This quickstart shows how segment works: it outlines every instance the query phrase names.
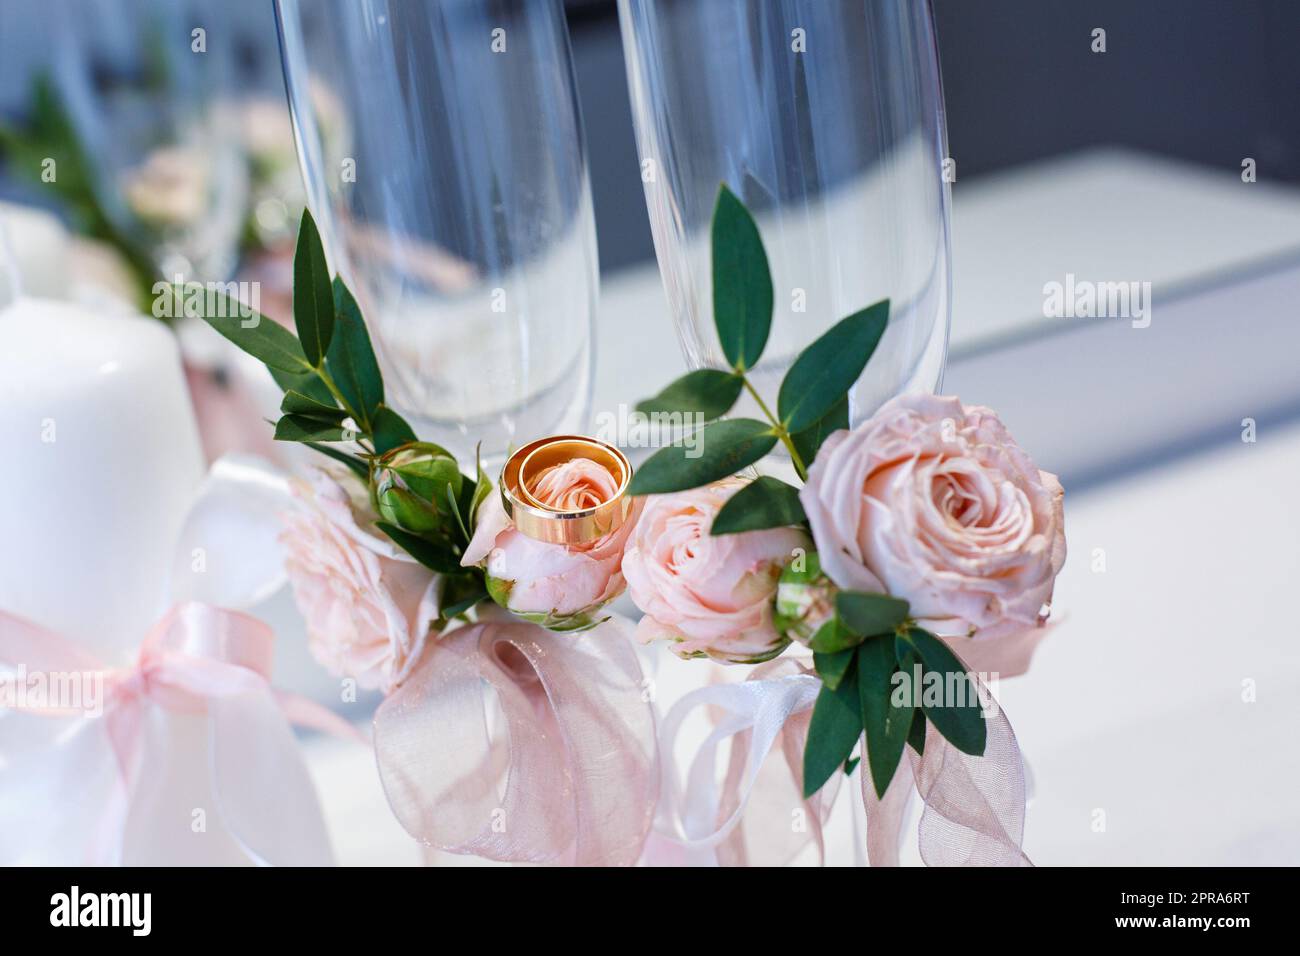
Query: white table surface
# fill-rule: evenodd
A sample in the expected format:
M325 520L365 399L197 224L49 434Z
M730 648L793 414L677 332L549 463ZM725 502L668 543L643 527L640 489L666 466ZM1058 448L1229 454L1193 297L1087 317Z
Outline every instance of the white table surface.
M1300 469L1300 425L1287 423L1300 405L1299 269L1285 269L1300 238L1300 201L1295 190L1241 182L1233 171L1208 171L1110 152L1039 165L1025 174L955 188L953 354L945 389L996 407L1040 464L1066 476L1069 560L1059 581L1056 608L1063 621L1044 643L1029 676L1002 683L999 692L1035 777L1025 848L1038 863L1300 863L1300 750L1293 738L1300 721L1300 650L1286 601L1300 578L1300 513L1294 488ZM683 368L656 271L651 267L619 274L604 284L594 411L609 410L651 394ZM421 857L386 810L370 756L356 747L316 738L306 742L341 863L416 863ZM1083 278L1153 280L1157 298L1151 329L1102 320L1065 329L1041 319L1041 284L1070 271ZM709 665L662 656L650 659L664 704L707 679ZM831 829L831 863L853 861L848 798L842 794ZM1240 442L1242 417L1258 420L1258 442ZM1241 701L1245 680L1256 681L1256 703ZM1105 550L1106 571L1093 571L1094 549ZM1098 810L1105 812L1105 832L1093 831Z
M1097 148L1006 170L965 184L960 180L953 186L954 312L950 349L955 357L1069 321L1043 318L1043 283L1065 281L1066 273L1094 282L1151 281L1158 317L1164 304L1207 286L1283 263L1300 264L1300 188L1266 181L1243 183L1239 166L1207 167L1125 149Z
M1003 682L1000 695L1035 775L1037 794L1030 811L1026 847L1032 858L1050 863L1300 864L1300 808L1294 795L1300 783L1300 651L1288 603L1300 578L1300 517L1292 477L1300 466L1300 424L1261 429L1257 443L1229 442L1206 453L1099 487L1067 503L1069 559L1058 583L1057 606L1065 620L1044 642L1028 677ZM1092 832L1092 813L1099 808L1106 813L1106 832ZM1247 681L1254 681L1254 704L1243 701ZM1093 570L1100 551L1106 570Z

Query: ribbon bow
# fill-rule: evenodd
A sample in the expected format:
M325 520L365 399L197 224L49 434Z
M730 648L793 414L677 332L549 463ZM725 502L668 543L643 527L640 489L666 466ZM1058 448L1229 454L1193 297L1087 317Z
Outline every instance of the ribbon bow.
M824 860L823 828L835 798L839 775L805 802L802 798L802 758L811 712L822 683L809 669L789 659L758 666L745 683L704 687L681 698L664 718L662 743L668 782L658 828L661 835L686 849L717 847L717 861L725 865L781 865L789 862L812 840ZM929 725L923 756L908 749L882 799L877 798L868 773L860 770L868 863L877 866L898 865L902 828L910 798L917 793L925 805L918 831L920 853L926 865L1032 866L1021 849L1025 811L1024 771L1014 732L992 695L986 693L988 730L984 756L974 758L957 750ZM686 797L682 798L671 763L676 735L689 711L699 706L718 707L724 715L692 759ZM734 735L730 765L720 796L712 788L715 751L726 738ZM766 760L779 740L788 772ZM804 813L803 827L791 827L791 811Z
M134 666L108 669L75 642L12 614L0 612L0 665L17 670L27 685L35 675L45 684L39 700L26 701L26 688L12 686L6 703L11 711L49 717L76 717L71 727L61 720L53 736L0 711L0 767L8 778L0 802L0 815L16 824L0 843L0 858L15 862L52 841L70 854L90 846L89 862L104 864L155 863L194 858L192 840L208 839L211 863L251 860L263 864L330 865L333 857L315 793L288 721L354 737L357 731L336 715L304 699L274 691L269 682L273 642L272 630L254 617L196 602L183 602L169 610L145 638ZM180 808L162 795L176 792L179 778L189 785L195 803ZM99 814L49 813L53 801L90 811L99 805ZM78 833L79 816L99 817L94 829ZM208 834L205 815L213 811L221 826ZM80 699L49 699L49 690L57 688ZM58 816L59 833L51 834L48 816Z

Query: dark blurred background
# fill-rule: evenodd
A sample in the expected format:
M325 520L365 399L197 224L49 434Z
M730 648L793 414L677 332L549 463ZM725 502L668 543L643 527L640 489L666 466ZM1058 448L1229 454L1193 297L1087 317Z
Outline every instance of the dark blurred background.
M933 0L941 56L951 156L957 161L958 184L1003 168L1097 144L1119 144L1238 170L1244 156L1257 160L1259 180L1300 180L1300 0ZM614 0L567 0L589 147L602 267L609 270L654 256L643 202ZM1091 52L1091 33L1096 26L1107 30L1107 53Z

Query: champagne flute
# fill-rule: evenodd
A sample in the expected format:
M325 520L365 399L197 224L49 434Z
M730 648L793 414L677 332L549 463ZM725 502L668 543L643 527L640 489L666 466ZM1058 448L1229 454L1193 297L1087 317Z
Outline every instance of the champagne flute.
M511 448L548 433L574 431L585 423L590 397L593 328L598 272L590 189L569 41L561 0L459 0L444 3L389 0L276 0L282 55L309 206L317 219L332 267L346 278L364 309L385 379L388 400L426 438L470 458L480 440L485 463L500 463Z
M755 214L774 278L775 308L768 348L753 374L760 391L771 396L798 353L838 320L880 299L891 299L890 323L867 368L849 395L851 421L858 422L898 392L937 389L943 371L950 314L949 195L946 132L932 14L928 3L915 0L618 0L646 200L660 269L688 365L726 368L713 326L709 226L720 183L726 183Z

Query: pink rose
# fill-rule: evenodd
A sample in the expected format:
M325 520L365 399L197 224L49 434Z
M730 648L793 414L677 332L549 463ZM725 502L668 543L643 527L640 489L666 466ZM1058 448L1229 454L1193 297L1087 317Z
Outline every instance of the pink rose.
M528 537L514 528L497 493L491 493L479 507L474 535L462 558L461 565L486 567L488 591L496 602L521 617L556 630L582 629L598 623L594 613L622 593L626 585L622 570L624 546L635 525L640 509L639 501L619 529L591 542L576 546L547 543ZM618 490L618 482L602 464L580 457L542 472L530 490L534 497L551 507L568 511L592 507L613 499Z
M374 520L362 488L347 475L337 480L323 470L313 469L309 482L295 481L292 490L302 506L285 516L286 530L281 539L287 551L286 570L300 611L306 619L311 652L330 673L356 679L361 687L389 692L404 679L419 658L431 626L438 616L438 578L372 528ZM356 487L355 499L340 481Z
M830 435L818 454L800 496L817 543L821 567L840 588L890 594L910 601L912 615L940 636L991 639L1010 636L1040 623L1066 556L1063 520L1063 491L1056 476L1038 470L989 408L964 406L954 397L906 395L891 400L859 428Z
M689 491L650 497L623 559L632 599L645 614L638 625L637 637L645 643L659 638L675 641L674 652L684 658L705 656L728 663L753 663L777 656L789 642L772 627L772 600L782 568L798 549L809 550L813 544L805 532L795 528L778 528L717 536L710 535L712 521L728 498L748 482L734 478Z

